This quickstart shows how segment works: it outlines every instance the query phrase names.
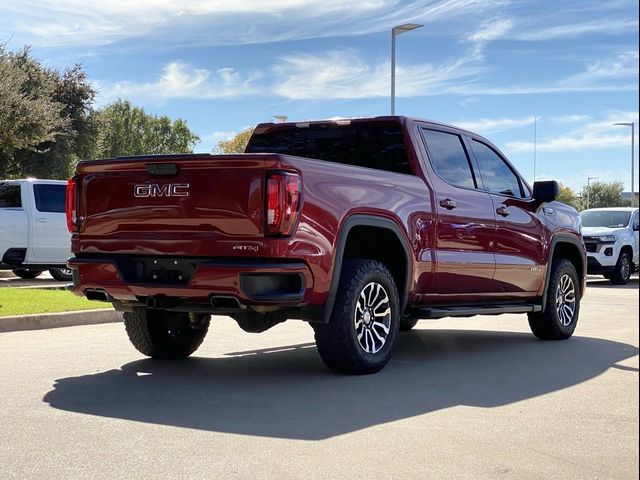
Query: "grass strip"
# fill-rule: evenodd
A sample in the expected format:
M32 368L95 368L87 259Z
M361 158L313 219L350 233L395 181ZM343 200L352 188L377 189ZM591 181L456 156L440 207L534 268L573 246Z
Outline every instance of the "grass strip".
M64 290L11 288L8 287L4 288L0 288L0 317L18 315L36 314L71 311L109 308L110 304L102 302L90 301Z

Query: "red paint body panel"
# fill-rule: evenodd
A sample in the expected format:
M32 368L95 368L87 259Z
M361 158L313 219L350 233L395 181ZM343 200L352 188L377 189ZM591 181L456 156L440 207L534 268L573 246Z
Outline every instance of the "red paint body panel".
M205 301L209 295L230 295L249 305L266 303L252 301L237 287L240 273L255 272L277 273L267 268L199 266L188 284L175 286L126 283L112 259L119 256L193 257L200 259L255 260L261 262L290 261L298 265L284 271L303 274L305 286L303 299L294 303L298 307L323 307L327 301L332 282L340 237L345 220L355 214L391 220L409 248L407 298L408 306L435 303L473 302L489 299L523 298L541 296L551 237L558 230L579 238L573 213L561 206L551 223L530 202L503 200L514 213L509 227L494 216L496 199L483 192L453 188L433 173L415 121L400 116L351 121L398 123L402 126L409 159L415 176L278 154L250 154L223 156L199 155L156 156L81 162L77 168L79 230L72 237L72 252L77 256L68 263L78 274L72 291L82 296L88 289L101 289L117 300L128 301L147 296L162 295ZM293 172L301 177L302 197L298 221L290 237L265 236L265 180L268 170ZM149 174L148 165L176 165L177 173L165 176ZM188 186L189 196L165 196L167 185ZM135 197L138 185L158 187L159 196ZM439 206L440 199L454 196L459 207L451 212ZM257 130L288 128L292 125L260 125Z

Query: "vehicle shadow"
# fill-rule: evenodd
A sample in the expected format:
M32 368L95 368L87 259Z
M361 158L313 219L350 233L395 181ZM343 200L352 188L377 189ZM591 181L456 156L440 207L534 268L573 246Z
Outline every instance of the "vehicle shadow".
M629 281L626 285L616 285L611 283L608 279L588 277L587 282L587 288L600 288L623 289L629 289L638 290L640 286L639 285L639 279L637 275L631 277Z
M312 344L290 345L279 349L236 352L227 358L191 358L180 361L139 360L102 373L59 379L43 400L56 409L100 416L220 432L293 439L318 440L397 420L411 417L458 405L491 408L520 401L570 387L595 377L619 362L639 354L633 345L592 338L576 337L564 342L541 342L529 334L481 331L429 330L420 329L400 335L393 359L381 373L367 376L339 376L326 371Z

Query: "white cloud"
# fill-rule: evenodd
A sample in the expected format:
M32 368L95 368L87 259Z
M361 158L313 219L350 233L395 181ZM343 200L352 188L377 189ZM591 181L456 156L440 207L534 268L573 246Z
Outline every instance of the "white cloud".
M567 24L544 28L533 28L528 31L521 32L514 34L512 38L528 41L537 41L556 40L562 38L573 38L586 35L599 34L612 34L617 35L621 33L638 29L638 20L618 20L605 19L587 22Z
M538 152L552 152L603 149L614 147L628 146L630 142L630 133L620 127L612 124L619 122L638 122L638 112L609 112L601 121L587 123L564 134L546 138L540 138L535 145ZM513 141L506 144L506 150L513 153L520 152L533 152L534 143L529 141Z
M528 117L516 118L498 118L494 119L488 118L472 121L463 121L453 122L457 126L474 132L483 133L494 133L533 124L535 120L534 116L526 116Z
M514 21L508 17L503 19L497 19L491 20L485 23L476 31L467 37L468 40L475 43L485 43L494 41L505 36L514 26Z
M564 115L553 117L550 119L552 122L564 124L581 123L587 122L593 118L589 115L575 114L567 114L569 115Z
M494 4L491 0L413 0L401 2L390 0L347 1L343 0L245 0L241 1L219 0L138 0L134 2L119 0L102 0L94 2L83 0L22 0L18 2L0 2L0 30L16 34L18 41L39 46L92 45L106 45L125 39L162 38L163 45L230 45L333 36L356 35L387 30L393 25L410 21L435 22L441 19L466 15L489 8Z
M102 100L121 97L150 98L159 100L183 98L201 98L205 99L237 97L237 96L254 94L258 91L255 85L262 75L258 72L245 75L231 68L221 68L214 72L204 69L194 68L189 65L179 62L173 62L168 64L163 68L160 76L156 81L148 83L139 83L124 81L116 83L110 86L99 85Z
M389 96L390 84L390 63L366 64L354 51L344 50L326 52L319 54L296 54L281 58L272 69L277 79L273 91L279 96L290 99L309 99L322 98L345 99L384 97ZM406 66L396 66L397 97L409 97L423 95L434 95L443 93L452 85L470 80L481 71L482 67L472 65L466 58L437 65L428 63Z

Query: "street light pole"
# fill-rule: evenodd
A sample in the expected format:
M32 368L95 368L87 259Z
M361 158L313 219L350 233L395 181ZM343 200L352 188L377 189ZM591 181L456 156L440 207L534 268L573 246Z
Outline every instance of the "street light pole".
M407 23L409 24L398 25L400 26L394 26L391 31L391 101L391 115L395 115L395 81L396 59L396 36L403 33L419 28L424 26L419 24Z
M600 178L598 177L588 177L587 182L587 203L586 208L589 209L590 205L590 181L593 180Z
M534 182L535 184L536 176L536 169L537 137L537 116L534 116L534 130L533 161L533 172Z
M634 139L635 135L634 132L635 122L620 122L613 125L624 126L631 126L631 186L632 202L632 206L635 199L634 168Z

